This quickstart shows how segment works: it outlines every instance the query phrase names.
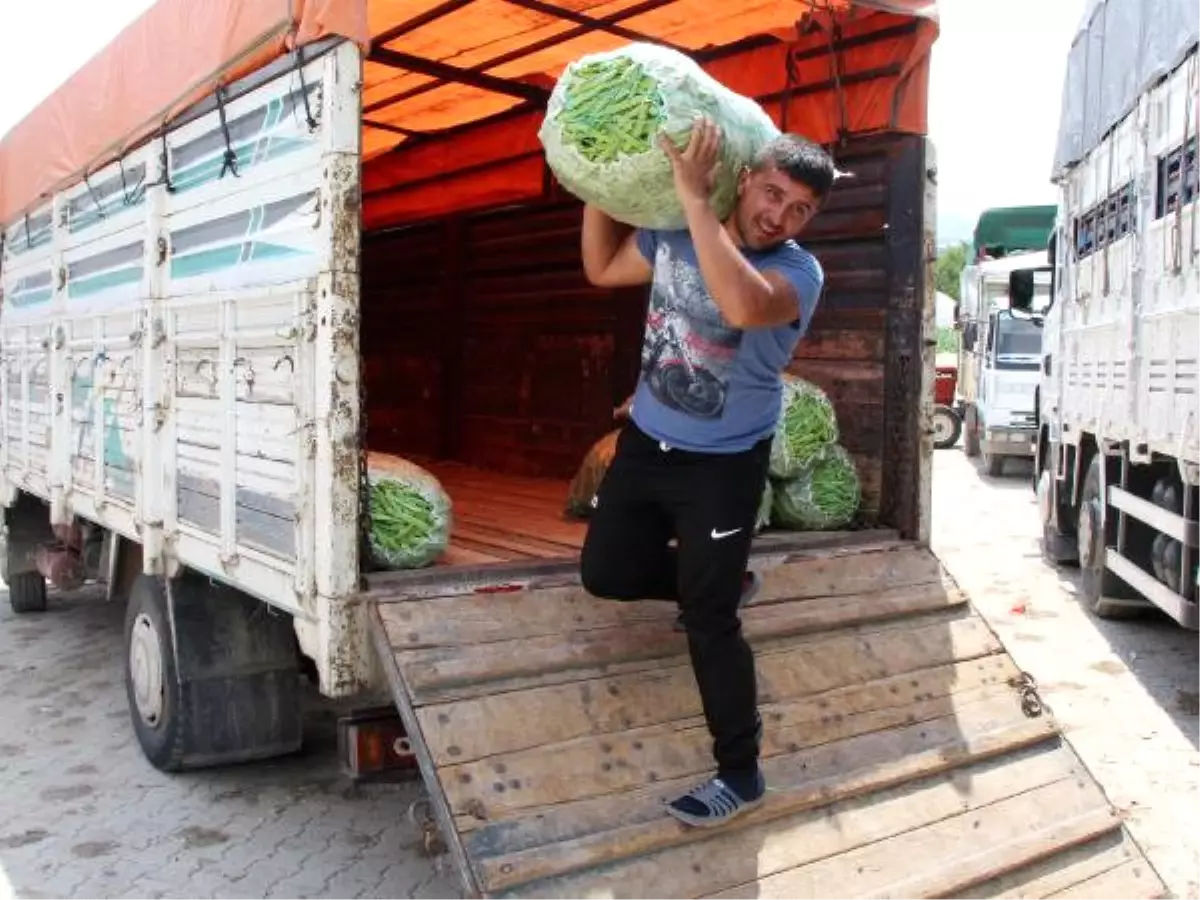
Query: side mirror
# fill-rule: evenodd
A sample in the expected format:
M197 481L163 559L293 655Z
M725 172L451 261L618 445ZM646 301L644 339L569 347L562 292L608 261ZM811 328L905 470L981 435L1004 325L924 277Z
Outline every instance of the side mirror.
M1032 311L1034 296L1034 276L1035 270L1029 269L1011 271L1009 278L1009 293L1010 309L1027 313Z
M1050 301L1051 305L1054 301L1056 286L1056 256L1058 235L1056 229L1051 231L1047 248L1047 263L1050 270L1050 284L1049 289Z

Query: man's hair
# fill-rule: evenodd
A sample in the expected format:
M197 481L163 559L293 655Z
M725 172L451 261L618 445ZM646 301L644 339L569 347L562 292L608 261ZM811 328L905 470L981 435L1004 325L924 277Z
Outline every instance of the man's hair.
M821 146L806 138L790 133L784 133L762 146L753 159L750 167L752 171L760 171L768 166L773 166L794 180L810 188L820 202L825 200L832 188L836 177L836 171L833 159Z

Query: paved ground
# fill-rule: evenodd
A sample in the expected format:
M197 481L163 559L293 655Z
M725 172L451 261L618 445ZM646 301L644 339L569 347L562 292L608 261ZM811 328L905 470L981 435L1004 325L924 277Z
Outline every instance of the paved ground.
M121 654L122 610L82 594L57 600L45 616L12 617L6 597L0 605L0 896L35 897L454 897L452 875L443 876L419 849L420 835L407 816L410 805L424 794L419 783L354 787L338 775L333 713L313 699L304 754L286 761L176 776L161 775L145 762L132 736L124 692Z
M1127 812L1129 829L1176 897L1200 897L1200 831L1196 828L1200 797L1200 725L1197 718L1198 646L1196 633L1183 631L1163 615L1141 621L1107 622L1096 619L1077 604L1078 570L1055 570L1042 562L1039 547L1040 527L1028 467L1018 460L1010 461L1005 475L995 480L979 472L959 447L935 453L933 547L1003 641L1017 664L1035 676L1042 696L1062 724L1077 752L1117 807Z
M121 610L85 596L60 597L45 616L15 619L0 599L0 900L6 897L214 896L391 897L455 896L454 878L425 857L406 810L422 795L418 784L351 788L336 771L332 712L314 701L305 755L291 760L174 777L159 774L144 762L131 736L122 683ZM1044 698L1063 722L1080 754L1117 805L1129 811L1131 831L1177 896L1199 897L1196 813L1200 799L1196 698L1197 638L1163 621L1109 624L1097 621L1074 603L1075 577L1043 566L1038 553L1036 515L1026 473L988 480L955 449L936 454L934 489L935 547L1023 666L1039 680Z

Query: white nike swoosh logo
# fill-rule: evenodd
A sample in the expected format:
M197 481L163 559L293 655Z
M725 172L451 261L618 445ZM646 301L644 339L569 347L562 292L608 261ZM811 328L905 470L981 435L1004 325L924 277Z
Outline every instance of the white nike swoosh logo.
M719 532L715 529L712 530L711 537L714 540L720 540L736 534L743 530L742 528L737 528L732 530L723 532Z

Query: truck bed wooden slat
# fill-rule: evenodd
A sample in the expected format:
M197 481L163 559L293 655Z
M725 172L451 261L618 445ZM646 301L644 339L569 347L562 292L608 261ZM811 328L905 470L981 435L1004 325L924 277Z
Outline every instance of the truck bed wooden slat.
M696 718L550 744L466 764L446 766L446 791L452 812L458 814L482 807L489 819L511 816L516 811L555 802L569 802L668 780L701 777L711 766L711 740L702 719ZM961 696L942 697L854 714L835 713L818 718L804 702L764 707L763 712L773 717L762 747L764 764L775 770L791 768L783 759L793 757L792 765L803 768L803 758L813 747L926 722L926 735L983 721L983 729L1004 718L1011 709L1012 688L1003 685L964 691Z
M1044 897L1055 896L1128 863L1138 861L1140 854L1130 838L1122 831L1112 831L1098 838L1076 846L1055 857L1041 860L991 880L977 884L958 895L966 900L987 897L1007 898ZM1149 896L1152 892L1144 883L1105 894L1094 893L1090 896ZM1142 873L1135 876L1137 880L1154 876L1149 866L1142 865Z
M388 610L387 621L403 633L396 646L474 645L481 642L563 633L565 629L582 631L637 622L664 620L664 603L600 603L577 586L509 594L430 599L398 605ZM762 610L782 599L813 601L841 596L846 598L885 590L902 597L907 589L925 588L932 593L947 592L935 567L929 566L927 557L904 550L871 557L880 560L877 566L864 567L853 558L819 558L810 563L775 566L764 572L762 588L749 609Z
M973 809L901 835L712 895L727 900L734 898L791 898L799 895L876 897L953 896L956 888L994 872L998 866L1002 871L1119 827L1119 822L1105 805L1102 793L1095 787L1069 777L1049 785L1001 801L979 810ZM896 875L927 867L917 878L893 880Z
M910 727L829 747L819 747L805 753L836 773L826 779L774 786L762 807L740 818L737 829L723 829L730 836L760 824L773 830L790 816L816 809L828 809L831 803L875 792L967 763L982 755L1008 752L1046 738L1050 732L1044 723L1021 723L1014 727L976 737L982 739L975 743L961 736L951 737L949 727L937 732L925 726ZM662 811L662 799L695 783L695 777L660 786L658 793L643 798L634 823L626 823L622 814L607 829L493 860L481 854L479 864L486 890L502 890L521 882L520 894L537 892L532 879L571 874L580 879L602 880L606 892L611 890L612 862L642 857L710 838L709 834L687 829ZM800 768L800 754L764 764L768 779ZM661 887L647 894L671 893L669 871L661 875ZM724 847L715 843L708 848L714 857L728 855ZM860 767L855 763L869 755L876 761ZM892 752L890 760L879 753L881 747Z
M928 550L896 540L763 554L764 589L743 615L744 631L755 646L764 729L763 765L771 790L762 806L717 832L686 828L663 813L662 802L711 771L710 746L682 636L671 631L674 603L604 603L568 583L498 594L459 593L407 600L401 580L379 595L369 595L373 632L432 795L437 816L469 892L497 896L945 896L990 884L998 894L1025 880L1047 893L1106 876L1142 896L1162 889L1148 864L1141 882L1102 838L1122 833L1120 822L1047 713L1033 718L1023 710L1016 667Z
M1148 891L1154 891L1157 878L1150 866L1143 860L1134 859L1049 896L1055 898L1088 900L1099 897L1123 897L1146 896ZM1165 892L1160 891L1152 896L1167 896Z
M689 666L682 664L647 672L489 696L425 707L417 713L430 737L430 752L441 765L452 765L591 735L609 734L666 722L690 727L700 720L701 709ZM970 688L1004 679L1016 671L1006 657L988 657L947 663L916 671L906 671L866 683L849 681L819 693L799 679L771 679L768 673L788 665L790 658L780 653L760 657L760 699L766 719L776 725L785 721L785 697L780 690L807 695L803 705L815 720L831 715L846 716L946 696L954 688ZM543 725L537 734L510 725L519 714L534 716ZM811 669L822 669L821 661L813 661ZM834 679L842 673L832 670Z
M605 870L605 885L613 897L639 896L639 886L655 881L655 874L669 872L656 896L695 897L714 890L735 888L751 880L767 877L911 830L972 808L1062 780L1070 774L1069 762L1049 745L1043 744L1012 754L1024 763L1017 768L1007 759L976 759L959 770L961 778L953 781L936 775L937 769L918 772L913 780L862 795L839 791L840 798L787 816L754 823L721 840L718 836L675 845L615 863ZM522 889L522 896L585 896L587 873L577 873L537 882Z
M753 821L768 821L786 813L830 805L835 801L861 795L1048 739L1052 731L1044 721L1022 721L994 732L968 736L920 723L880 734L861 735L804 750L802 767L795 765L795 755L788 754L764 767L789 780L772 786L768 804L753 814ZM482 820L474 816L460 816L457 821L467 846L485 869L489 859L550 847L585 845L602 848L606 843L634 840L650 846L669 846L700 836L663 816L662 800L691 786L697 780L691 776L583 800L527 809L521 815L495 821ZM571 871L571 866L549 864L557 872ZM550 870L544 862L537 864L545 877Z
M686 636L672 631L675 604L647 601L661 612L658 621L632 630L627 623L581 631L530 636L479 644L473 648L437 647L401 650L408 632L387 627L389 635L400 638L393 651L404 666L409 683L419 701L435 696L438 690L454 689L457 697L483 692L499 681L534 676L559 681L580 680L622 663L686 656ZM753 643L831 629L838 625L907 615L919 611L937 610L961 602L961 596L926 586L888 592L790 604L783 608L748 608L743 614L744 630ZM949 632L955 634L972 630L974 623L966 622ZM999 645L989 636L993 649Z

